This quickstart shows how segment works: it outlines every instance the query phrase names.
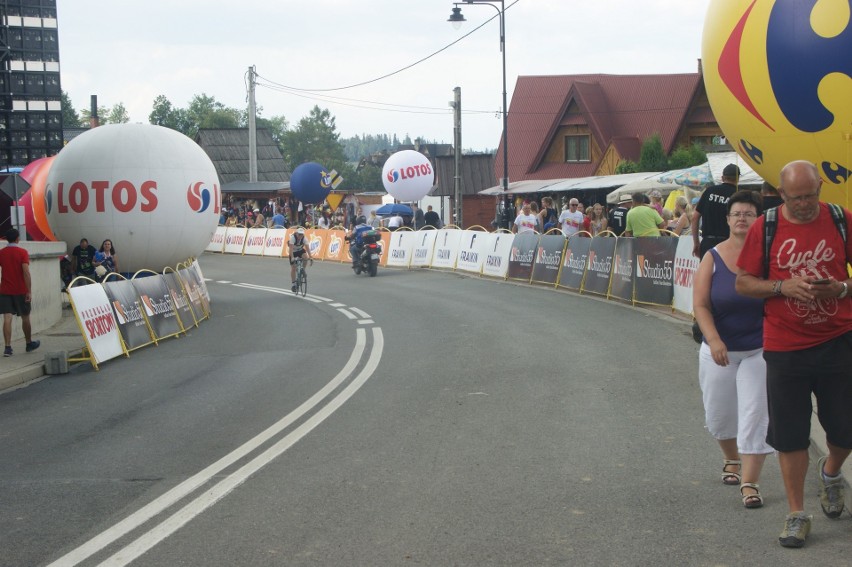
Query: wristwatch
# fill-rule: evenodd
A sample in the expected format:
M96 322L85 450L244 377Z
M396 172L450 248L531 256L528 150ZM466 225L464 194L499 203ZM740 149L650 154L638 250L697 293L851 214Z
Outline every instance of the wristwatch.
M838 299L842 299L846 297L848 293L849 289L847 284L845 281L841 281L843 282L839 282L842 284L843 288L842 292L837 296Z
M778 296L782 295L782 287L783 281L781 280L776 280L773 285L772 292L774 296Z

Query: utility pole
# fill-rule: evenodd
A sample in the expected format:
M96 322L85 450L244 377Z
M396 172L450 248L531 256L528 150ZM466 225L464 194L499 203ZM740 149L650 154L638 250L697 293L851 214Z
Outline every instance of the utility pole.
M461 119L461 91L460 87L453 88L454 96L454 100L451 104L454 111L454 215L455 217L454 222L459 228L463 228L462 209L462 193L461 170L462 148Z
M256 122L256 104L255 97L256 75L255 66L250 66L248 72L249 85L248 100L249 153L249 182L258 182L257 147Z

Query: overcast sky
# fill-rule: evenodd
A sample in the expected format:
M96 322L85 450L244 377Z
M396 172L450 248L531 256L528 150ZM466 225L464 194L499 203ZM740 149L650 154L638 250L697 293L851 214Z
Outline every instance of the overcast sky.
M486 23L498 11L488 5L461 5L467 22L457 31L447 21L454 3L448 0L113 0L58 0L58 21L62 86L78 111L89 107L89 95L96 94L101 107L123 102L133 122L147 122L154 98L163 94L176 106L185 108L194 95L204 93L231 107L243 108L247 105L246 71L253 64L265 85L257 87L257 103L263 117L284 116L294 126L315 104L332 112L341 137L368 134L410 135L452 144L453 136L451 102L454 87L461 86L463 114L463 148L480 150L496 148L501 132L502 77L498 18ZM683 73L697 71L704 17L711 0L506 0L506 52L509 101L518 75ZM357 87L325 92L299 92L291 89L335 89L369 81L395 72L444 49L430 58L392 76ZM459 39L482 23L486 25L467 37Z

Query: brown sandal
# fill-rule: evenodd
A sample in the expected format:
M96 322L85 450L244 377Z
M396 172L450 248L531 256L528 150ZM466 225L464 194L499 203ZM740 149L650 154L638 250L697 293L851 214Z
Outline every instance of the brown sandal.
M729 466L734 466L741 467L741 460L726 460L723 461L723 469L721 474L723 483L727 485L739 485L741 481L741 475L739 470L736 472L730 472L727 470Z
M763 499L759 491L759 485L755 483L742 483L740 486L740 490L744 507L748 509L753 509L763 507ZM750 488L756 491L752 494L743 494L743 488Z

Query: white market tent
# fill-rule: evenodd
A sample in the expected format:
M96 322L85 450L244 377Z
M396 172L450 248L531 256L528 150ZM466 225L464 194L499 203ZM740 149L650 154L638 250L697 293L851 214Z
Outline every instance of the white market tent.
M509 183L508 194L521 194L542 192L555 193L588 190L599 190L616 188L631 182L647 178L659 174L652 172L634 173L603 176L594 176L578 178L572 178L541 180L526 180ZM502 185L498 185L479 192L480 195L500 195L504 194Z

